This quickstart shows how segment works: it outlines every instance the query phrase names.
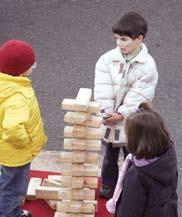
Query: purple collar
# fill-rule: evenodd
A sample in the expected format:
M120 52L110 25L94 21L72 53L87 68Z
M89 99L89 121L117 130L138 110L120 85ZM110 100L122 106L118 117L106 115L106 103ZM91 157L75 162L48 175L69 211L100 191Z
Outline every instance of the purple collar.
M146 159L144 158L140 159L136 159L136 158L134 155L132 159L134 163L137 167L142 167L150 164L154 162L158 159L160 158L158 157L156 157L152 159Z

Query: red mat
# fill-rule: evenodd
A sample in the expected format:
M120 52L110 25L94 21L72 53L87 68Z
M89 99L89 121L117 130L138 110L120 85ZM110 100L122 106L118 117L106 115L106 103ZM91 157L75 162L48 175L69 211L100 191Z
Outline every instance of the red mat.
M54 210L53 210L48 206L44 200L36 200L34 201L26 201L26 202L23 208L24 208L30 211L33 215L33 217L54 217ZM98 211L95 216L96 217L110 217L114 216L110 214L106 211L105 205L106 201L105 199L102 199L97 196L98 194L98 188L96 191L96 200L98 200ZM35 171L35 170L30 172L30 177L34 177L47 178L48 175L54 175L58 173L56 173L44 171Z

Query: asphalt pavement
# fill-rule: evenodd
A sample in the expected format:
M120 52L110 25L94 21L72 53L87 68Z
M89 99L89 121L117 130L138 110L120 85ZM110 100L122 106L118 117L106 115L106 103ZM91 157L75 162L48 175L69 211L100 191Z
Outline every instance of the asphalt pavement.
M149 30L145 40L149 50L156 61L159 73L159 81L154 102L155 109L161 113L170 129L172 138L176 145L179 169L179 183L178 187L179 197L179 216L182 216L182 146L181 142L182 136L182 74L181 70L182 66L182 47L181 43L182 39L182 18L181 14L182 8L182 0L12 0L1 0L0 3L0 45L8 40L15 38L25 40L32 44L36 52L37 60L37 69L33 72L32 77L33 85L38 97L47 133L49 140L45 149L48 150L61 150L63 139L63 130L64 126L63 119L64 111L61 110L61 103L64 98L75 98L80 87L93 88L94 74L94 70L95 64L100 55L115 47L115 43L111 29L112 24L122 15L127 12L133 10L139 12L147 19L149 26Z

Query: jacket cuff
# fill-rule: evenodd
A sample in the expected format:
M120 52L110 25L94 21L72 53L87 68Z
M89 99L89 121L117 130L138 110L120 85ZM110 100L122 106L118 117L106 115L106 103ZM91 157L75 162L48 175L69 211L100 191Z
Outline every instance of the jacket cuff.
M121 107L119 107L117 111L118 114L120 114L125 118L127 118L129 116L129 112L125 111L127 110Z
M131 114L137 111L137 107L134 107L134 106L130 108L127 107L122 105L122 106L119 107L117 111L117 113L118 113L122 114L124 118L126 118Z

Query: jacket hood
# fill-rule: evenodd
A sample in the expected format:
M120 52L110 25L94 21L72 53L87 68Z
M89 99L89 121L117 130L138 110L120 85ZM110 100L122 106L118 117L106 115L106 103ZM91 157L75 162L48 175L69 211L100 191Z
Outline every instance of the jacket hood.
M176 153L174 148L174 144L171 144L171 146L166 153L165 153L161 156L157 160L146 166L140 167L136 167L140 170L139 171L150 177L154 180L164 185L168 185L175 182L173 180L177 172L177 162Z
M9 75L2 73L0 73L0 103L4 102L7 99L13 95L17 92L21 92L22 87L25 86L27 87L28 86L31 84L31 80L26 77L14 76Z

